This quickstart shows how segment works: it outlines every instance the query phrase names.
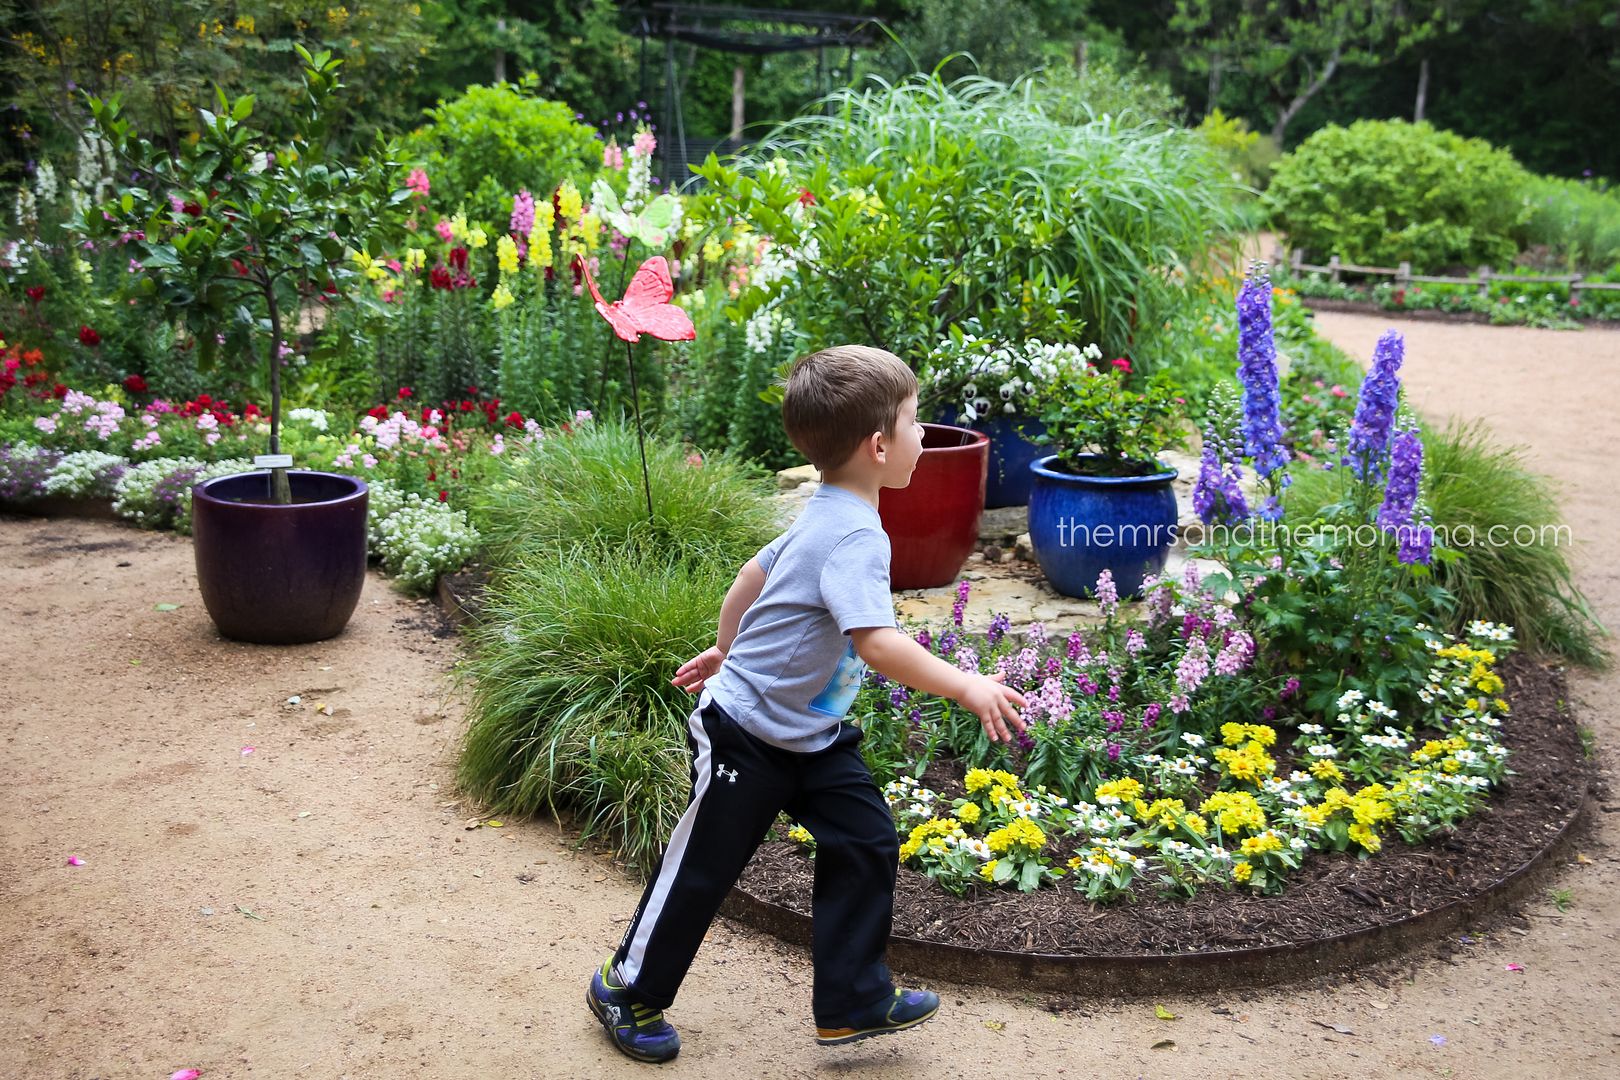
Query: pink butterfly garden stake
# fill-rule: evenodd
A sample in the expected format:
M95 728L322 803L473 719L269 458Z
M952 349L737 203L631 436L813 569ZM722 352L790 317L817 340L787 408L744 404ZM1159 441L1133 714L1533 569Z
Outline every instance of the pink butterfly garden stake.
M695 340L695 329L687 313L671 302L674 290L667 262L661 255L645 260L634 274L622 299L611 304L604 301L585 260L576 256L576 262L595 301L595 308L625 343L641 459L649 522L654 518L643 430L631 343L639 342L642 333L667 341Z

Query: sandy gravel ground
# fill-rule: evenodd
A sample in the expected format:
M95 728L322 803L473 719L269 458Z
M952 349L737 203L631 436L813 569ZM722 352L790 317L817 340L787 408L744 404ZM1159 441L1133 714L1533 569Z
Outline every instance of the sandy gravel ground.
M7 649L0 735L0 1076L163 1078L190 1066L206 1077L589 1077L645 1074L611 1050L581 1001L585 977L620 934L638 888L544 822L469 830L450 781L462 714L453 691L454 639L437 636L436 613L370 580L351 629L332 643L277 649L230 644L216 637L197 597L188 540L103 523L0 517L0 609ZM671 1016L686 1043L667 1075L714 1077L1601 1077L1620 1071L1620 875L1617 818L1604 813L1555 883L1574 895L1564 914L1542 898L1470 935L1346 977L1263 990L1135 1000L1085 998L1053 1013L1048 995L941 986L947 1007L934 1023L902 1036L826 1051L810 1039L807 958L743 928L717 924ZM1620 333L1569 333L1410 323L1407 377L1415 402L1431 415L1483 416L1560 482L1582 552L1582 581L1605 619L1620 625L1611 447L1620 392ZM1613 703L1620 678L1577 676L1576 703L1610 749L1620 735ZM1324 315L1325 332L1364 361L1386 320Z

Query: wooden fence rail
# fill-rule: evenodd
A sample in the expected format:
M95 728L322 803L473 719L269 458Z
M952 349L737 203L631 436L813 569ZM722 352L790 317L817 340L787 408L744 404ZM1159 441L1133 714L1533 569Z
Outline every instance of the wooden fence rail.
M1534 284L1566 284L1573 296L1582 291L1620 291L1620 282L1585 281L1582 275L1523 276L1507 274L1495 275L1489 266L1480 266L1473 276L1465 278L1411 274L1410 262L1403 262L1397 267L1376 267L1344 262L1335 254L1326 265L1314 265L1303 262L1303 251L1296 249L1288 259L1280 247L1275 256L1277 263L1286 263L1295 274L1311 272L1327 273L1332 284L1340 284L1344 272L1366 275L1392 277L1397 285L1416 283L1467 285L1478 287L1480 297L1488 296L1490 284L1494 281Z

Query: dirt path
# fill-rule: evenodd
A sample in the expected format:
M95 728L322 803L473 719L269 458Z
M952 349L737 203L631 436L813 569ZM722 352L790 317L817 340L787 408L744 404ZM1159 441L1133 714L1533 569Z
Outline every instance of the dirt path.
M0 617L8 631L0 760L0 1076L163 1078L186 1066L212 1077L637 1076L608 1045L580 1002L585 977L620 933L638 889L541 822L467 830L450 779L461 714L451 690L454 639L438 636L435 613L370 580L352 628L332 643L275 650L230 644L215 637L196 594L188 540L99 523L0 517ZM1045 996L945 987L941 1018L914 1034L832 1050L813 1046L807 1018L809 974L806 957L747 930L717 924L672 1014L687 1047L665 1074L699 1077L1116 1077L1610 1076L1620 1069L1620 870L1614 816L1597 814L1601 828L1557 881L1574 895L1566 914L1540 901L1476 934L1349 977L1263 991L1127 1001L1085 998L1054 1015ZM1601 614L1620 626L1620 587L1611 532L1620 515L1605 468L1620 388L1620 334L1542 332L1409 323L1408 386L1425 412L1484 416L1565 485L1567 514L1585 548L1583 579ZM1614 702L1620 678L1576 678L1580 706L1609 748L1620 742ZM1362 359L1387 321L1324 315L1325 332ZM1155 1003L1179 1017L1156 1021Z

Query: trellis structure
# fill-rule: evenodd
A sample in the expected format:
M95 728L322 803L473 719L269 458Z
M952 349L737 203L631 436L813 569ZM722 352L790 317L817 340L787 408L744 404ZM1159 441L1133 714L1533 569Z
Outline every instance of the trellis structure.
M640 82L644 99L647 91L649 41L657 39L664 41L664 83L663 114L667 127L659 141L659 154L664 176L676 187L690 182L689 162L714 150L733 150L742 144L735 123L731 138L719 140L688 141L685 130L675 43L682 42L703 48L746 55L817 51L817 91L824 94L831 89L827 50L844 48L846 77L853 68L854 49L878 44L886 32L881 22L870 17L830 12L763 9L658 1L641 10L632 32L642 40ZM740 119L741 83L734 88L734 117Z

